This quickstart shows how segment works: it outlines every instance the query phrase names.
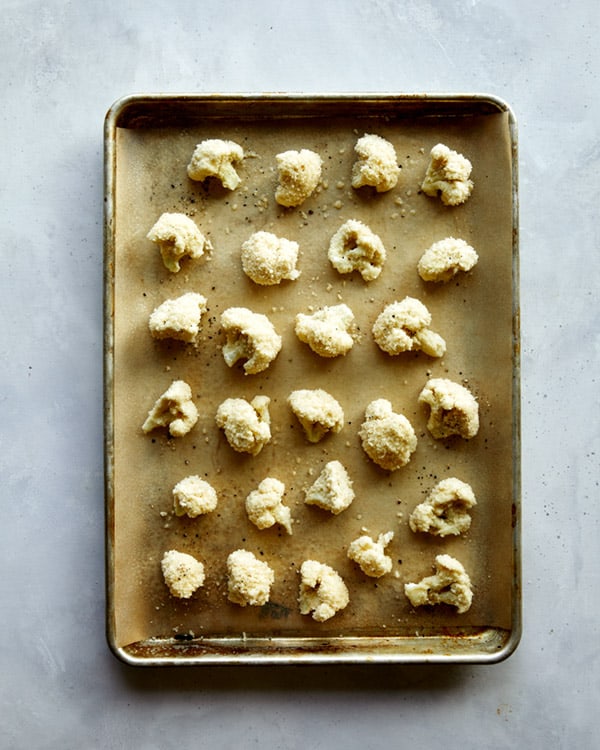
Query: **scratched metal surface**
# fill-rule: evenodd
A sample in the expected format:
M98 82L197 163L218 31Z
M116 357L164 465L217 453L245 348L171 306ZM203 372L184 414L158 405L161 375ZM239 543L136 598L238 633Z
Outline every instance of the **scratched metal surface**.
M440 661L495 662L514 651L520 637L520 480L518 280L517 145L515 120L506 104L488 96L250 96L199 97L183 95L131 97L118 102L107 116L105 134L105 382L107 565L107 629L110 646L121 659L134 665L191 665L213 663L252 663L362 661L417 662ZM157 575L144 573L135 581L123 582L130 567L122 556L123 541L137 549L143 537L176 543L188 531L159 521L160 498L156 495L156 507L147 501L140 526L121 523L124 498L115 469L123 443L115 437L115 424L121 417L122 396L114 394L116 382L135 384L120 355L115 359L115 328L147 314L139 295L148 293L145 278L135 302L124 310L116 301L117 268L134 268L118 257L122 250L118 232L124 220L118 209L117 185L125 172L124 190L130 191L136 168L132 153L147 153L145 140L123 149L119 133L159 135L176 142L167 152L184 154L188 139L217 122L233 131L270 128L273 116L302 129L324 123L350 125L368 123L392 129L425 120L456 125L460 118L481 118L502 114L508 117L512 170L510 201L511 241L504 247L511 269L509 288L496 289L510 297L512 336L508 368L501 375L510 381L509 423L500 460L510 475L510 497L502 502L509 528L500 552L509 584L504 590L502 624L487 625L485 615L465 621L435 613L416 617L398 605L400 585L413 573L429 574L430 548L419 549L412 567L403 552L403 569L386 594L363 591L355 572L347 572L352 582L352 610L320 627L293 612L296 571L283 572L282 604L259 613L232 611L231 605L210 610L205 606L195 612L167 600ZM161 439L148 445L147 439L136 457L151 470L152 481L165 489L181 467L165 470L165 457L173 454L172 441ZM156 620L140 638L123 639L118 630L126 633L128 614L118 587L141 591L149 609L133 607L134 617L143 623ZM382 515L369 507L345 520L347 535L365 526L374 531ZM247 219L238 208L235 218L219 195L221 212L215 220L214 235L227 224L240 231ZM271 467L292 466L299 445L282 440L270 459ZM154 347L151 351L159 370L174 372L174 362L182 360L182 351ZM173 183L156 200L174 207L193 209L188 187L173 199ZM297 562L309 547L299 528L286 544L286 567L291 556ZM432 365L420 359L410 365L404 379L412 388ZM339 220L328 196L335 190L329 185L326 211L315 204L315 211L327 228ZM205 465L229 473L236 471L236 463L222 451ZM418 486L423 493L430 478L420 475L411 484L386 490L390 497ZM262 536L260 544L269 558L277 557L281 540ZM482 533L465 552L476 560L489 540ZM196 460L196 446L176 447L183 463ZM220 522L232 534L242 520L234 509L229 520ZM214 577L211 595L223 598L223 575ZM168 176L162 163L156 170L153 190ZM148 405L148 394L142 403L126 398L134 414ZM239 373L222 373L218 376L231 387ZM370 467L358 485L367 488L373 479ZM137 206L141 227L147 219L147 207ZM154 279L176 288L155 269ZM356 290L345 287L339 291L351 299ZM158 568L152 554L144 570ZM304 303L314 291L314 284L306 289ZM261 478L257 468L248 480ZM341 547L334 555L341 565ZM186 367L197 368L197 362L188 361ZM175 627L164 627L170 616ZM266 205L256 195L258 209ZM404 521L412 503L406 502ZM335 140L326 147L339 149ZM131 442L141 446L139 435ZM126 198L134 206L137 197ZM197 194L199 203L208 196ZM254 533L250 528L243 541ZM208 434L207 441L219 439Z

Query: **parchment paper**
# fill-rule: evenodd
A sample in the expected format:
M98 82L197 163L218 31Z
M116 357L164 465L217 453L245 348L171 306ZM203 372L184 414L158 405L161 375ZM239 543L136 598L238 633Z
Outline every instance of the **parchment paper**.
M117 136L114 391L114 614L117 645L181 633L240 636L391 635L466 626L510 628L514 560L512 545L512 213L511 156L507 115L401 119L351 119L209 120L199 127L120 129ZM224 365L219 315L234 304L267 314L284 340L281 354L266 372L251 377ZM376 348L369 330L385 305L408 295L417 297L431 310L432 328L446 339L448 353L440 360L411 352L392 358ZM380 470L363 453L357 434L368 402L384 396L412 422L420 442L408 466L392 473ZM426 430L427 411L416 399L429 377L447 377L467 385L479 399L481 428L475 439L435 441ZM477 497L471 529L464 537L442 539L409 531L408 516L438 480L453 475L471 484ZM273 440L256 458L235 454L213 422L216 409L226 397L252 397L258 393L270 396ZM366 222L382 239L389 255L381 277L372 283L336 273L327 259L328 241L341 224L352 217ZM355 313L361 336L349 355L333 360L320 359L295 338L294 315L341 302L348 304ZM463 616L446 607L412 609L404 594L403 585L433 573L434 557L447 552L462 561L474 584L473 606ZM244 277L239 248L252 232L264 229L300 243L299 280L260 288ZM184 263L178 275L169 272L146 234L162 212L181 211L193 218L214 246L209 258ZM342 575L350 591L350 606L321 625L298 612L299 567L308 557L329 564ZM441 141L472 160L474 193L464 206L449 207L419 192L432 146ZM366 132L375 132L394 143L402 170L398 186L386 194L350 188L354 142ZM235 139L248 154L239 168L243 184L234 192L188 180L185 167L197 142L212 137ZM323 186L299 208L285 210L274 201L277 152L302 148L318 151L324 160ZM197 346L151 339L147 318L157 305L188 290L205 294L209 305ZM243 608L227 601L225 564L228 553L243 546L271 564L276 576L269 605ZM346 412L344 430L318 444L309 444L285 400L293 389L323 387L338 399ZM190 383L201 418L190 434L174 440L161 430L145 436L140 428L155 400L177 378ZM447 284L423 283L416 272L416 263L428 245L449 235L467 240L480 255L476 269ZM248 521L244 508L245 497L267 475L283 480L294 521L292 537L278 527L260 531ZM352 477L357 498L339 517L304 504L304 492L328 460L340 459ZM206 584L187 602L171 597L162 579L160 561L165 550L174 548L194 555L206 565ZM171 490L177 481L196 473L214 485L220 501L215 513L193 520L173 516ZM375 537L391 529L395 536L387 550L394 562L392 573L380 579L368 579L346 555L348 544L363 532Z

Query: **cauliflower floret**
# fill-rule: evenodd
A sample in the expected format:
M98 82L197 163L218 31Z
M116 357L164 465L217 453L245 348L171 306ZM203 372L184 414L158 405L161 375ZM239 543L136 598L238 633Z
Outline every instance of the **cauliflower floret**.
M369 576L378 578L390 572L392 568L392 560L389 556L385 555L385 548L394 537L394 532L390 531L384 534L380 534L376 541L367 535L363 535L354 540L349 546L347 554L348 558L356 562L364 573Z
M250 551L239 549L230 554L227 559L228 583L228 599L232 602L244 607L248 605L253 606L262 606L269 601L271 587L274 582L274 572L266 562L260 560Z
M300 271L296 270L299 248L298 242L278 237L272 233L264 231L260 231L253 234L241 245L241 260L244 273L258 285L277 285L283 280L296 280L300 275Z
M428 605L446 604L456 607L458 613L464 613L470 608L472 601L472 590L470 578L461 563L449 555L445 554L436 556L435 561L436 574L424 578L418 583L407 583L404 587L405 593L413 607Z
M300 612L304 615L312 613L312 618L318 622L323 622L331 618L339 611L345 608L349 602L349 595L348 590L341 576L334 569L327 565L313 560L307 560L302 563L300 571L301 579L299 597Z
M418 262L417 269L420 276L424 281L447 282L460 272L467 272L475 266L478 260L478 256L475 250L463 240L452 237L448 237L431 245L424 253Z
M418 401L429 406L430 410L427 427L432 436L437 439L458 435L465 439L473 438L477 434L479 427L479 410L477 401L471 392L465 387L453 381L443 378L433 378L428 381L419 396Z
M161 567L165 583L174 597L186 599L190 598L197 589L203 586L205 578L204 565L191 555L174 550L170 550L164 553L161 563Z
M190 292L173 299L167 299L152 312L149 318L149 329L152 336L157 339L173 338L188 343L193 342L198 333L202 315L207 309L207 300L202 294Z
M172 490L174 510L176 516L182 516L186 515L191 518L195 518L199 516L213 511L217 507L218 499L215 489L207 482L196 475L191 475L179 481Z
M443 144L439 143L433 147L430 153L430 162L421 188L426 195L433 197L440 195L443 205L455 206L464 203L469 197L473 188L473 182L469 179L472 168L471 162L461 154L448 148Z
M243 148L231 140L209 139L197 144L187 168L188 177L195 181L202 181L209 177L216 177L226 189L233 190L239 186L241 179L232 165L242 160L244 156Z
M375 187L377 192L383 192L388 191L396 186L400 171L394 146L388 141L380 136L373 134L366 134L357 140L354 150L359 157L352 167L352 187L356 189L366 185Z
M288 403L304 430L307 438L312 443L317 443L330 432L336 434L343 428L344 418L344 412L338 401L323 389L300 389L292 392L288 398Z
M445 340L438 334L430 330L431 314L424 304L414 298L407 296L401 301L389 304L378 317L372 329L374 340L381 349L392 356L403 352L415 350L421 350L431 357L442 357L446 350Z
M336 515L348 508L355 497L351 480L344 466L337 459L327 463L314 483L305 491L305 503L309 505L315 505Z
M303 149L299 151L290 150L276 155L279 182L275 194L276 202L286 207L295 207L304 202L316 188L321 177L322 163L321 157L316 153L307 149Z
M382 398L372 401L367 407L365 413L365 420L359 430L359 436L365 453L370 457L372 461L385 470L394 471L406 465L417 446L417 438L410 422L404 415L393 412L390 401Z
M197 259L203 256L204 252L211 249L210 243L200 231L194 221L184 214L180 213L163 213L147 234L147 239L157 244L160 251L163 263L168 270L176 274L180 269L180 261L185 257Z
M226 342L221 349L227 366L232 367L240 360L245 360L243 367L245 374L256 374L266 370L281 350L282 338L277 333L273 325L267 316L241 307L233 307L224 311L221 317L221 324L226 336Z
M458 535L468 530L471 524L471 518L469 511L476 503L476 498L470 485L456 478L452 477L441 481L434 486L425 501L416 506L409 518L409 526L413 532L423 532L442 537L450 535Z
M256 456L271 439L269 407L270 399L266 396L257 396L250 402L240 398L228 398L219 406L216 415L216 425L222 429L229 444L236 452L247 453Z
M259 529L269 528L276 524L283 526L289 534L292 534L291 515L290 510L282 501L285 491L285 485L278 479L271 477L267 477L259 484L257 489L250 492L245 501L245 507L250 521Z
M295 321L295 333L300 341L307 344L317 355L330 358L344 355L352 348L354 341L351 331L354 323L354 314L348 306L342 303L338 305L324 307L311 314L297 314Z
M198 417L198 411L192 399L192 392L190 387L185 381L175 380L170 386L157 400L150 411L142 427L143 432L148 433L159 427L167 427L172 437L180 437L186 435L196 424Z
M328 252L328 258L335 269L341 274L347 274L357 271L365 281L375 280L380 274L386 259L386 250L380 238L366 225L358 220L350 219L340 227L331 239Z

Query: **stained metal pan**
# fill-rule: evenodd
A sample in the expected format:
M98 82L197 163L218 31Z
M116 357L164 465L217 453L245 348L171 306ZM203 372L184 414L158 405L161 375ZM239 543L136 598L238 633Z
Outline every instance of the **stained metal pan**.
M517 146L516 121L507 103L488 95L181 95L132 95L115 102L105 119L105 399L107 634L111 650L128 664L156 666L259 663L498 662L511 654L519 642L521 623L520 554L520 443ZM383 305L408 295L420 298L432 313L433 327L447 340L447 353L437 360L421 353L389 357L375 347L369 332ZM284 341L281 353L267 372L249 376L224 364L219 314L234 304L268 314ZM393 472L380 470L364 455L357 434L367 402L385 397L413 423L419 444L408 466ZM473 440L431 438L418 394L430 377L445 377L468 385L480 403L480 431ZM411 532L407 517L438 480L455 475L470 483L477 498L468 533L444 539ZM218 403L231 396L250 398L260 393L270 396L273 440L256 458L242 457L228 448L213 419ZM341 302L353 308L361 335L347 356L326 361L316 358L293 334L294 315ZM357 275L341 277L327 261L327 243L338 227L349 218L360 219L381 237L389 254L380 278L367 284ZM256 287L242 274L239 246L257 230L267 230L300 243L299 279L274 287ZM432 574L435 555L448 553L463 561L473 583L473 605L464 615L447 606L413 608L404 593L404 584ZM162 212L182 212L193 218L211 242L210 257L184 264L178 274L168 272L146 234ZM326 622L318 623L298 611L299 567L304 559L318 559L340 572L350 592L350 605ZM473 165L473 194L464 205L449 208L420 190L432 146L440 142L467 156ZM192 290L205 294L209 305L196 346L152 339L147 317L161 301ZM343 431L316 445L307 443L285 400L292 389L322 387L336 396L346 411ZM300 207L286 210L274 201L277 153L306 147L321 154L324 174L318 190ZM394 144L401 169L398 185L387 193L350 187L355 141L365 133L377 133ZM230 551L244 547L270 563L276 574L270 601L262 607L241 607L228 601L225 561ZM246 155L238 169L243 183L234 191L188 179L186 167L196 144L211 137L240 142ZM197 426L183 439L159 431L147 436L140 427L155 400L175 378L189 382L200 414ZM418 258L432 242L447 236L462 237L476 248L480 260L473 270L444 285L423 282L415 271ZM292 536L274 528L261 531L250 524L244 510L244 497L267 475L283 480L294 523ZM340 459L353 478L356 500L337 517L304 504L304 492L326 461ZM163 551L174 548L193 554L205 563L206 583L188 602L171 597L159 571ZM171 489L178 480L193 473L205 477L216 488L220 503L213 513L193 520L173 514ZM391 529L395 535L387 550L393 561L393 571L380 579L367 578L347 556L348 542L365 532L374 537Z

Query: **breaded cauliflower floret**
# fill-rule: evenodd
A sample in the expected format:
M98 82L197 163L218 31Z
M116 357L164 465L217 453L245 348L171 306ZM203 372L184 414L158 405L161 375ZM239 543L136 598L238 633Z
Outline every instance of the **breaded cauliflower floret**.
M287 207L295 207L304 202L315 190L321 178L322 160L318 154L307 149L297 151L291 150L280 153L276 156L279 183L276 189L275 198L280 205Z
M157 244L160 251L163 263L168 270L176 274L180 269L180 261L185 257L197 259L203 256L204 252L211 249L210 243L205 237L191 218L181 213L163 213L147 234L147 239Z
M431 197L440 196L442 203L449 206L454 206L464 203L469 197L473 188L473 182L469 179L472 168L471 162L461 154L448 148L443 144L439 143L433 147L430 153L430 162L421 188L425 194Z
M289 534L292 534L291 516L290 509L282 503L285 490L285 486L279 479L268 477L261 481L257 488L249 493L245 502L246 511L251 522L260 530L269 528L276 524L283 526Z
M182 516L186 515L191 518L195 518L201 515L214 511L218 503L218 499L215 489L207 482L196 475L190 475L179 481L172 490L174 511L176 516Z
M242 307L233 307L224 311L221 317L221 325L226 336L226 341L222 348L223 357L228 366L232 367L240 360L245 360L243 367L245 374L256 374L266 370L281 350L282 338L277 333L273 325L267 316Z
M394 537L394 532L390 531L386 533L378 535L377 542L367 535L363 535L354 540L349 546L347 554L348 558L356 562L364 573L369 576L378 578L390 572L392 568L392 559L385 554L385 548Z
M410 529L414 532L423 532L442 537L450 535L458 535L468 530L471 524L471 517L469 511L476 503L476 498L470 485L456 478L452 477L438 482L433 488L425 501L416 506L409 518Z
M352 311L347 305L343 304L324 307L311 314L297 314L295 321L295 333L300 341L307 344L319 356L330 358L344 355L353 347L354 339L351 333L355 319Z
M466 439L472 438L477 434L479 427L479 410L477 401L471 392L465 387L451 380L444 378L433 378L428 381L419 396L418 402L430 406L430 412L427 427L433 438L440 439L456 435Z
M222 429L229 444L236 452L247 453L256 456L271 439L269 405L271 400L266 396L256 396L249 402L241 398L228 398L218 407L215 420L218 427Z
M340 227L331 239L328 252L328 258L335 269L341 274L349 274L357 270L365 281L375 280L380 274L386 259L386 251L382 241L368 226L358 220L350 219Z
M372 329L374 340L383 351L391 355L396 355L405 351L421 350L428 355L434 357L442 357L446 350L445 340L438 334L430 330L431 314L424 304L417 299L407 296L403 300L389 304L378 317Z
M344 466L337 459L327 463L314 483L305 491L305 504L310 505L315 505L336 515L348 508L352 502L355 496L351 480Z
M241 258L243 271L251 280L260 285L277 285L283 280L296 280L301 274L296 268L299 249L298 243L265 231L260 231L251 235L241 246Z
M359 436L364 450L371 460L385 470L394 471L406 465L417 446L417 438L411 423L404 415L393 412L392 405L389 400L381 398L373 401L367 406L365 413L365 419L359 430Z
M198 411L192 399L192 392L190 387L185 381L175 380L170 386L157 400L150 411L142 427L143 432L148 433L159 427L167 427L172 437L180 437L186 435L196 424L198 417Z
M210 176L218 179L226 189L233 190L239 186L241 180L234 168L233 164L241 161L244 156L243 148L238 144L230 140L210 139L203 141L196 146L187 168L188 177L195 181L203 181Z
M388 141L380 136L373 134L366 134L357 140L354 149L358 157L352 168L352 187L356 189L365 186L374 186L377 192L383 192L388 191L396 186L400 171L394 146Z
M342 407L336 399L323 389L300 389L292 392L287 399L292 410L298 419L310 443L317 443L329 433L337 434L342 428L344 421L344 413Z
M425 251L418 262L417 269L419 275L424 281L441 282L446 282L452 279L457 273L470 271L476 264L478 260L478 255L474 249L463 240L452 237L446 238L434 243Z
M228 584L228 599L232 602L244 607L248 605L253 606L261 606L269 602L271 586L274 582L274 572L266 562L260 560L250 551L239 549L230 554L227 559Z
M165 552L161 561L161 567L164 579L172 596L179 598L187 599L191 597L197 589L203 586L205 578L204 565L191 555L174 550Z
M419 583L407 583L404 587L405 593L413 607L428 605L446 604L456 607L458 613L464 613L470 608L472 601L472 590L470 578L461 563L449 555L445 554L436 556L435 561L435 575L423 578Z
M201 317L207 309L207 300L203 295L192 292L188 292L174 299L167 299L152 312L149 318L149 329L152 336L157 339L173 338L188 343L193 342L199 331Z
M300 571L301 579L299 597L300 612L304 615L312 613L312 618L318 622L325 622L349 604L349 595L348 590L341 576L334 569L327 565L313 560L307 560L302 563Z

